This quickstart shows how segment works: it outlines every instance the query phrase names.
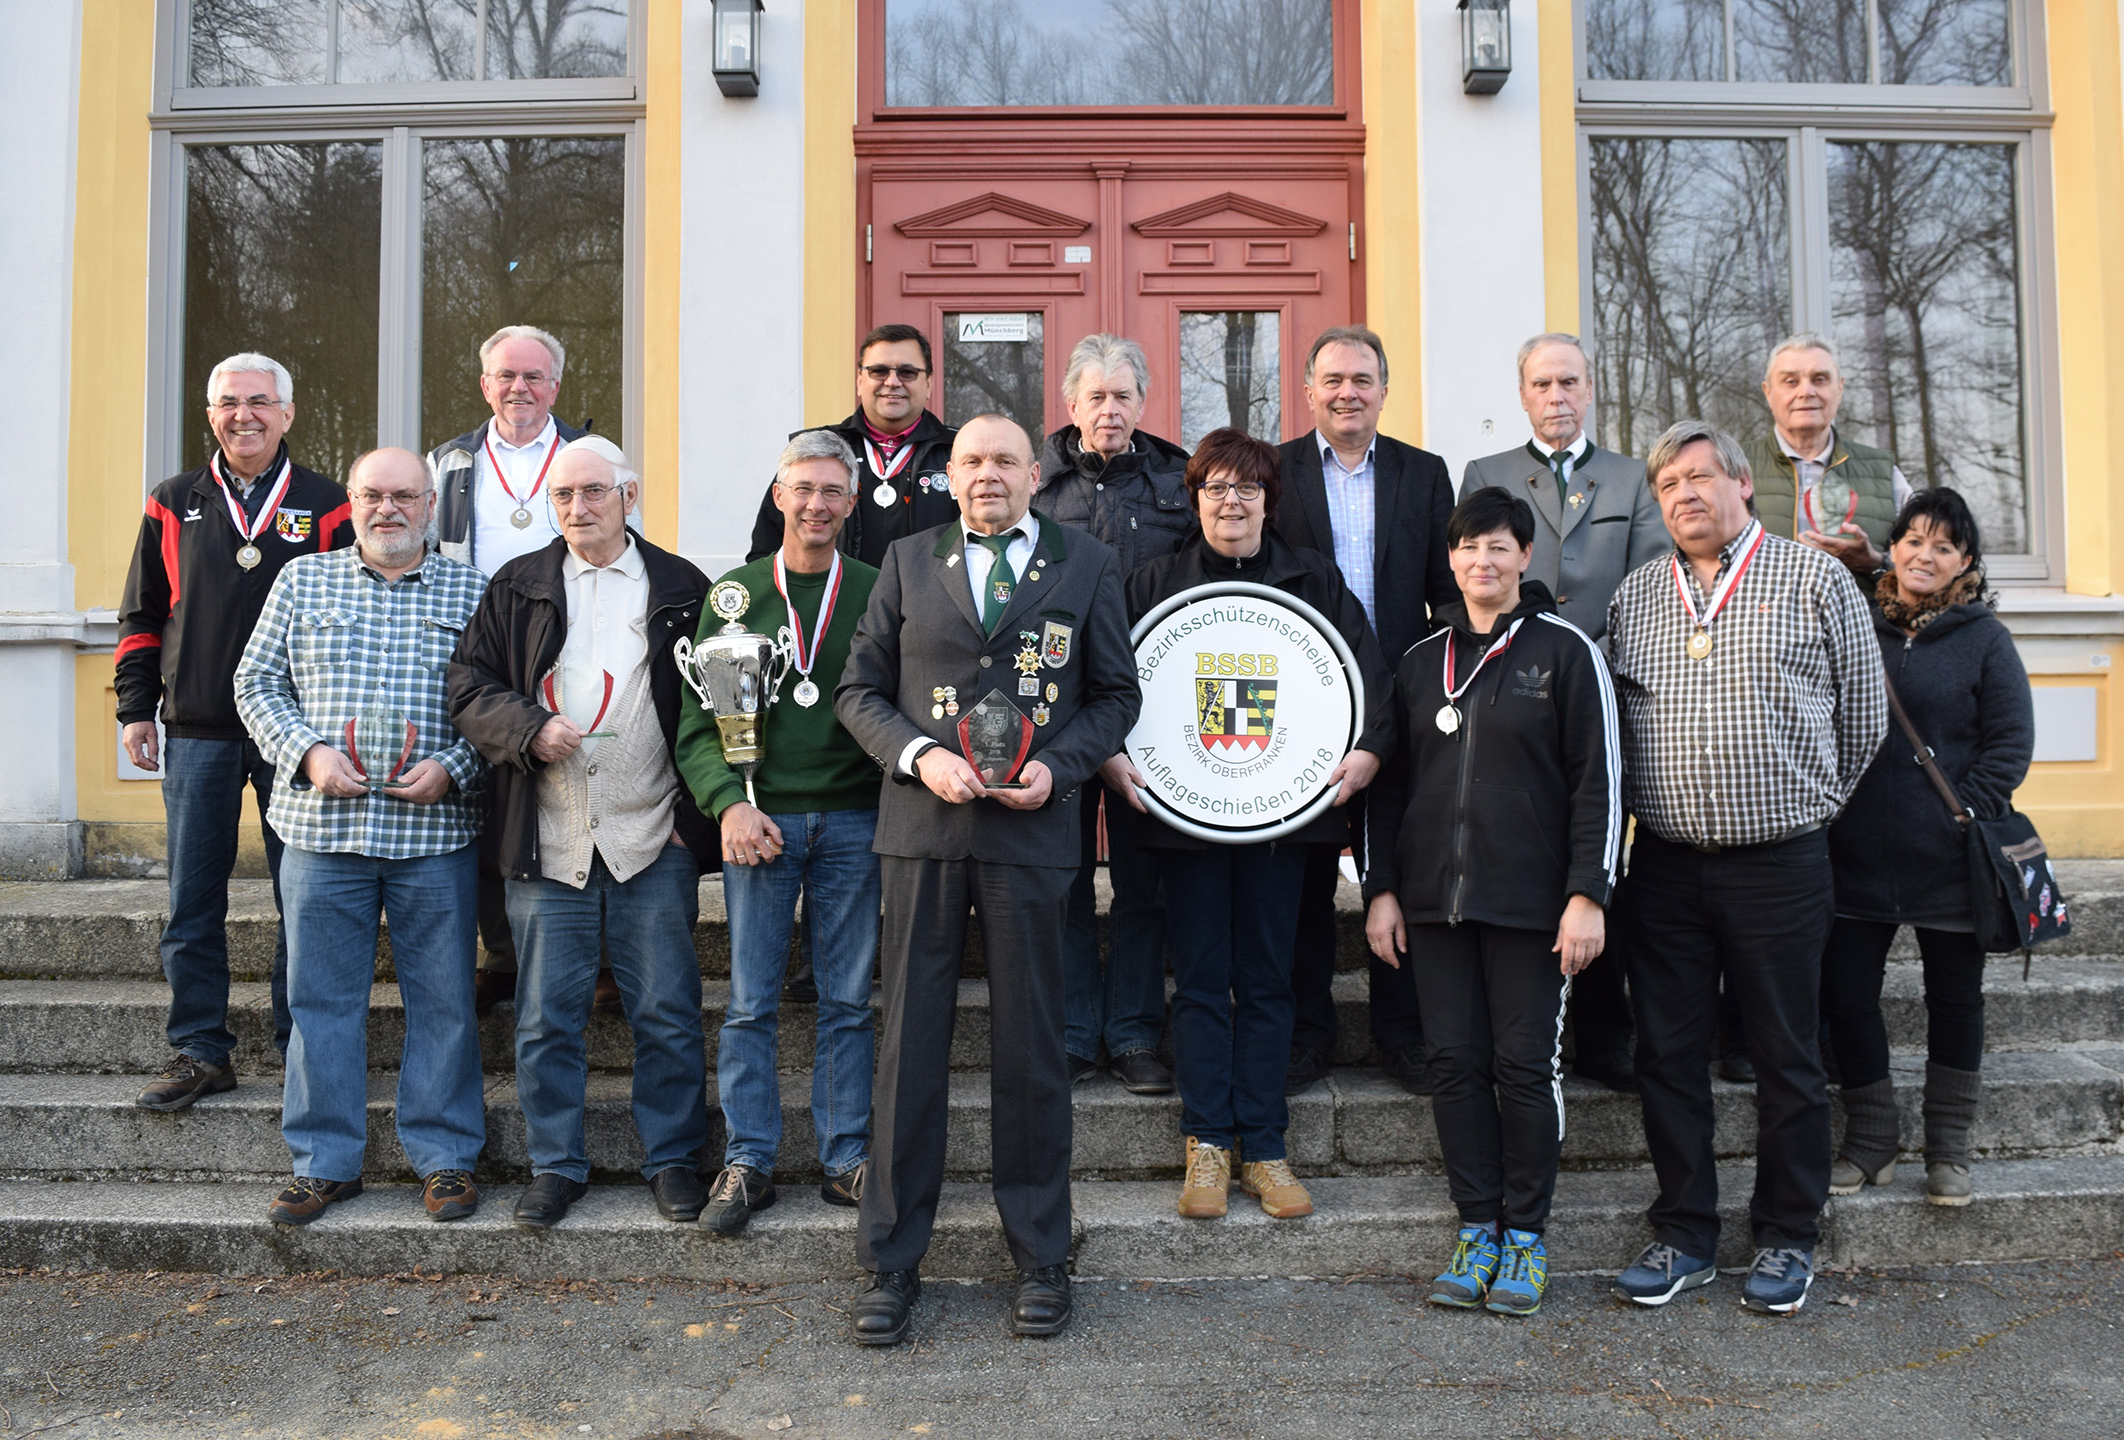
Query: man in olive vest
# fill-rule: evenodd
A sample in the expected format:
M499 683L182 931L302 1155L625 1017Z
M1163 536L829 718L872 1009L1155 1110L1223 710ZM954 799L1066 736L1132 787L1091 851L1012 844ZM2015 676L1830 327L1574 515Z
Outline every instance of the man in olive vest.
M1888 451L1860 444L1839 433L1835 424L1845 387L1834 343L1816 332L1801 332L1784 339L1771 351L1762 387L1774 421L1772 436L1751 443L1746 451L1754 471L1755 509L1766 530L1830 552L1863 578L1882 567L1892 524L1913 490Z

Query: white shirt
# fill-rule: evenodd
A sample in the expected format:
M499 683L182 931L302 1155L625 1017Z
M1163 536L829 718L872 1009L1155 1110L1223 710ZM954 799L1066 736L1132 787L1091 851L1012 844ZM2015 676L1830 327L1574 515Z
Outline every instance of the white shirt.
M1781 431L1775 431L1780 451L1793 461L1799 489L1795 503L1804 529L1808 510L1803 498L1817 490L1837 444L1833 426L1824 445L1818 454L1811 458L1801 456L1787 441ZM1892 466L1891 480L1894 506L1899 514L1914 490L1899 468Z
M473 496L473 557L477 567L490 576L507 561L544 548L559 535L543 485L534 496L532 491L560 439L550 415L541 433L525 446L513 446L501 438L491 423L474 455ZM530 522L523 528L516 527L509 518L521 505L531 513ZM506 472L508 484L506 491L489 461L489 450Z
M995 553L962 523L962 555L977 617L984 611L988 578L995 561ZM1022 580L1038 539L1038 519L1029 509L1013 527L1017 534L1003 549L1014 575ZM921 737L909 743L900 756L899 769L904 774L915 775L913 763L921 751L936 743L928 737Z
M1332 533L1333 554L1347 584L1361 604L1376 634L1374 554L1376 523L1375 466L1376 437L1356 468L1345 467L1327 437L1316 430L1322 461L1323 477Z
M606 676L611 676L609 703L613 706L626 691L636 668L647 658L646 628L648 589L644 558L629 532L625 549L609 567L592 567L571 549L562 560L567 612L567 635L556 666L559 710L585 732L601 728L597 723L601 710L607 709ZM599 739L584 739L585 755L594 754Z
M1584 462L1591 449L1586 437L1582 432L1561 449L1566 455L1562 468L1564 486L1568 488L1570 479L1576 468ZM1558 452L1557 447L1551 447L1538 437L1530 437L1530 444L1540 454L1551 461L1552 474L1555 469L1553 458Z

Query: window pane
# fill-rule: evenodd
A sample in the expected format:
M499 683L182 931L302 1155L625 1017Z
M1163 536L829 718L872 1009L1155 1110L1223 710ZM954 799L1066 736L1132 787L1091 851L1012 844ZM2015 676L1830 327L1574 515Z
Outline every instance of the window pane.
M1989 551L2014 553L2028 550L2025 386L2022 371L2014 149L2005 145L1870 142L1828 145L1833 333L1843 355L1846 389L1839 422L1852 437L1893 451L1911 483L1953 486L1971 503Z
M627 444L623 434L625 140L618 137L443 140L424 142L422 436L431 447L492 417L480 395L478 345L504 324L531 324L555 334L568 352L555 413Z
M1272 444L1281 440L1280 311L1254 312L1183 312L1180 317L1181 446L1191 452L1210 431L1228 425Z
M1595 138L1591 143L1597 442L1623 454L1643 455L1663 428L1682 418L1706 419L1744 437L1761 432L1768 421L1758 385L1768 348L1792 327L1786 144L1781 140Z
M624 75L627 69L627 0L488 0L487 79L592 77Z
M2013 71L2009 0L1878 0L1881 28L1881 78L1885 83L1983 86L2013 84Z
M472 78L477 0L340 0L336 79L343 83L459 80Z
M997 411L1016 420L1032 438L1036 453L1044 433L1044 312L946 313L943 328L943 395L945 423L955 427L986 411Z
M1587 75L1592 79L1706 81L1726 80L1724 0L1591 0L1586 19Z
M381 148L372 142L193 147L187 151L183 388L183 464L203 465L213 443L203 418L205 389L214 364L233 353L260 350L288 367L295 386L296 419L288 437L292 455L309 467L341 479L354 458L377 443Z
M189 39L189 84L203 87L323 83L328 29L327 0L192 0Z
M1332 0L1038 0L887 0L886 104L893 106L1330 105L1334 100Z
M1867 84L1867 0L1733 0L1736 76L1741 81Z

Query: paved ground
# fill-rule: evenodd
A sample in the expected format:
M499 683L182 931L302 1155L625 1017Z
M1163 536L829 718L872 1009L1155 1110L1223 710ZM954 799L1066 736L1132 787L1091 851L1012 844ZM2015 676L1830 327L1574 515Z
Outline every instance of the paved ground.
M1076 1324L1056 1341L1017 1341L1004 1334L1005 1288L988 1284L935 1284L919 1302L916 1344L890 1352L859 1350L843 1340L845 1283L745 1289L704 1284L232 1277L0 1272L0 1436L365 1437L603 1436L623 1440L726 1440L730 1437L1203 1437L1568 1436L2113 1437L2124 1433L2124 1256L2100 1262L1851 1273L1825 1277L1805 1314L1788 1321L1745 1316L1734 1275L1660 1313L1622 1307L1595 1277L1563 1277L1531 1322L1434 1310L1409 1280L1081 1283Z

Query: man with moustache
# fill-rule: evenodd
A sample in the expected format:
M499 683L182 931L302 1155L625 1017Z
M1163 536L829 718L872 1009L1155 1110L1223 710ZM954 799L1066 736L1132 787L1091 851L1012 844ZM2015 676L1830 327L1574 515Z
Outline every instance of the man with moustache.
M293 1028L288 1056L282 1130L293 1159L294 1180L268 1206L274 1222L303 1226L361 1190L367 1130L367 1024L380 916L387 914L405 1025L395 1109L398 1138L422 1183L428 1216L441 1222L471 1215L479 1203L471 1173L484 1143L484 1108L472 976L482 760L450 723L445 686L446 665L486 586L483 574L426 548L436 497L420 455L382 448L357 459L348 477L356 546L291 563L276 581L236 671L236 706L255 743L278 769L268 818L287 844L282 866L289 941L288 989Z

